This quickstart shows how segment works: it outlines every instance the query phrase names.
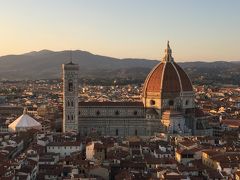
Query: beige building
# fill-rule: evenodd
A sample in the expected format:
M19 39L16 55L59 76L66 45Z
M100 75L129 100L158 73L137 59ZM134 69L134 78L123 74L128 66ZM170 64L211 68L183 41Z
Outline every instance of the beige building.
M202 163L208 167L213 169L226 172L227 174L231 174L236 172L239 167L240 159L240 152L235 151L231 152L227 152L211 149L210 150L206 150L202 152Z
M60 155L60 157L64 157L72 155L70 154L76 152L81 152L83 147L81 146L83 146L81 142L77 141L71 142L72 141L68 141L64 142L52 142L48 144L46 148L48 154L49 153L59 153Z
M107 151L107 147L105 147L103 143L99 141L93 142L95 141L88 143L86 146L86 159L89 160L98 161L102 161L106 159Z

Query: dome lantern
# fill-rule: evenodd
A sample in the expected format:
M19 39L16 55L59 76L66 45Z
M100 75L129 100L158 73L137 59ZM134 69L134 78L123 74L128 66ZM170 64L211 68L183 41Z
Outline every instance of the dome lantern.
M174 58L172 56L172 51L169 44L169 40L167 43L167 48L165 50L165 55L162 60L164 62L173 62L174 60Z

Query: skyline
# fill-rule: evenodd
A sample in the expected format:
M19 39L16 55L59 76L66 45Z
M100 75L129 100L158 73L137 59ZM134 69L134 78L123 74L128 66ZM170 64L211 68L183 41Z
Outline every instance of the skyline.
M173 57L178 61L191 61L198 60L209 61L224 60L229 61L240 60L240 38L239 34L240 28L240 12L238 12L240 5L240 1L232 0L230 4L223 0L218 0L208 1L204 0L200 2L183 0L182 2L175 0L170 2L166 1L158 1L154 0L150 3L145 1L126 1L116 2L108 0L102 2L90 0L91 1L58 1L54 0L50 1L45 0L41 1L28 0L22 1L13 0L2 2L0 8L0 37L1 41L0 50L0 56L12 54L19 54L46 49L56 51L77 49L101 55L119 58L136 58L155 59L159 60L163 57L167 42L169 39L173 53Z

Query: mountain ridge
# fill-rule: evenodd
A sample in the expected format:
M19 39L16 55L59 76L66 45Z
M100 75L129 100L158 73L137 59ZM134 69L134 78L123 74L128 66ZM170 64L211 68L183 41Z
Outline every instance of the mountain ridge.
M34 51L18 55L8 55L0 57L0 80L21 80L52 79L61 78L61 64L69 62L71 55L74 62L79 64L80 68L80 78L110 78L108 74L111 74L111 78L126 78L145 79L147 75L154 66L160 62L159 60L152 60L137 58L122 58L122 59L100 55L94 54L87 51L77 50L72 51L68 50L60 51L53 51L45 49L38 51ZM205 76L210 78L222 73L227 76L228 74L239 75L240 67L240 61L217 61L213 62L197 61L192 62L178 62L178 64L184 68L190 76L193 79L205 74Z

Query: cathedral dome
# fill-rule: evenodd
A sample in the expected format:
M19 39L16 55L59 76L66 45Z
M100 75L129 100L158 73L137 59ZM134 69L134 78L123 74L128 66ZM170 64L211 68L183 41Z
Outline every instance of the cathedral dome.
M174 60L172 56L172 51L170 47L168 41L167 47L165 50L165 55L160 63L154 67L147 77L144 84L143 93L143 102L145 107L161 109L163 110L166 109L173 108L177 110L182 109L188 109L194 107L194 94L192 84L189 77L185 72Z
M188 76L180 66L176 63L175 63L173 58L171 54L171 49L168 42L167 48L165 51L165 55L163 59L149 74L146 79L144 84L143 95L145 97L149 95L153 95L154 94L159 96L162 98L170 96L179 96L181 92L188 91L193 91L192 83L191 82Z

